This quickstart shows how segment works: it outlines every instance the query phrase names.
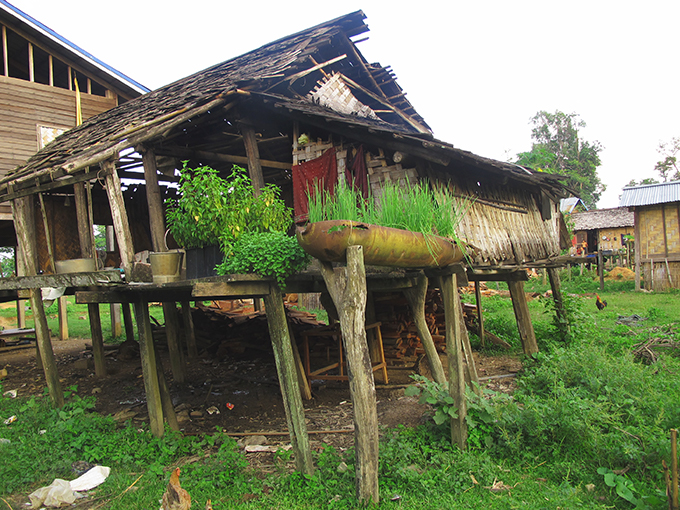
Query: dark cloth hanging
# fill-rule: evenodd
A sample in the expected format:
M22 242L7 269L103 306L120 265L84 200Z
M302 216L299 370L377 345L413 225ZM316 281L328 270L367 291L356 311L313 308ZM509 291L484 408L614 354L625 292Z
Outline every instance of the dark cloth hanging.
M363 146L361 144L357 150L355 157L350 161L348 160L345 171L346 182L352 186L355 190L359 191L364 199L367 199L369 195L368 175L366 165Z
M315 159L292 166L295 222L300 222L308 219L308 192L313 192L319 183L322 189L333 193L337 180L337 169L336 152L334 148L330 148L321 156Z

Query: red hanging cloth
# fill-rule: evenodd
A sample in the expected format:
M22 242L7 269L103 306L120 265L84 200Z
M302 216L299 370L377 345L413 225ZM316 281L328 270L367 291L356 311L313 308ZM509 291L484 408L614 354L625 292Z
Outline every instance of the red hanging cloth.
M315 159L301 163L292 167L295 222L300 222L308 219L308 192L311 193L318 187L327 191L333 194L337 179L337 169L336 152L334 148L330 148L321 156Z

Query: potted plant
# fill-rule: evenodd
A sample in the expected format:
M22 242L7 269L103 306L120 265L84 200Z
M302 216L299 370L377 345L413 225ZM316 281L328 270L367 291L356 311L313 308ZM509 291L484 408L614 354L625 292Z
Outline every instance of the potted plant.
M368 264L401 267L442 267L465 259L468 245L458 238L456 231L461 220L472 202L458 200L447 189L431 190L427 182L422 181L415 185L408 182L403 187L388 181L383 184L379 203L371 195L366 201L351 186L337 186L334 196L322 189L313 190L309 197L309 223L297 232L298 241L307 253L321 260L335 262L344 260L346 248L351 245L361 245L364 249L364 259Z
M227 179L221 178L216 170L206 166L190 169L185 161L180 178L179 195L177 199L168 201L166 216L169 230L179 245L186 249L187 279L218 275L216 267L233 254L235 244L242 235L269 231L278 232L286 231L292 223L292 213L280 197L280 188L270 184L261 189L259 195L255 196L251 181L243 168L235 166Z

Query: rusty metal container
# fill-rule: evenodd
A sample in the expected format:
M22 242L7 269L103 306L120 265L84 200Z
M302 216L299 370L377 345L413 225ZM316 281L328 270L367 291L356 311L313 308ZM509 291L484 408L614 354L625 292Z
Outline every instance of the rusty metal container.
M345 253L348 246L359 245L363 247L365 264L373 265L412 268L443 267L462 261L465 255L460 247L447 239L437 236L425 236L420 233L345 220L337 220L310 223L297 231L298 242L307 253L323 261L334 262L341 262L345 260Z

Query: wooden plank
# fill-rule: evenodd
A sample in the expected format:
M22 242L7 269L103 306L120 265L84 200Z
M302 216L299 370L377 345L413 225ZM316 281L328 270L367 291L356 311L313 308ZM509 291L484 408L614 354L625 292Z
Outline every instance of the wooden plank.
M162 304L165 324L165 333L168 346L172 372L174 381L179 384L183 384L186 379L186 375L184 365L184 357L179 342L179 332L177 311L175 302L164 301Z
M165 245L165 220L157 170L155 152L149 148L140 148L142 154L144 171L145 187L146 191L153 251L158 252L162 252L167 251Z
M337 274L330 263L321 262L321 271L332 299L338 312L349 373L349 378L354 414L356 457L355 475L356 483L356 496L360 501L377 505L379 501L378 480L378 425L375 386L370 358L367 345L365 325L365 311L367 295L366 278L362 246L350 246L347 250L347 267L338 268Z
M67 300L66 296L62 296L58 298L58 315L59 335L59 339L63 341L69 339L68 319L67 308Z
M248 161L248 170L254 191L255 196L259 196L261 190L264 186L264 181L255 131L253 127L247 124L243 123L239 125L242 134Z
M122 266L126 274L130 276L134 257L134 248L126 209L122 193L120 181L115 170L115 164L113 160L107 160L102 164L102 168L107 171L106 182L106 190L113 220L113 224L119 248Z
M198 358L198 352L194 326L190 303L187 299L181 302L181 310L185 333L185 339L187 346L188 358L193 359Z
M122 274L117 270L105 270L93 272L54 274L47 274L28 276L9 277L0 279L0 290L7 290L28 289L50 287L83 287L92 286L113 285L123 283Z
M302 402L289 331L281 292L277 285L272 284L270 292L264 296L269 331L272 343L280 386L287 418L287 422L297 470L306 475L313 475L314 469Z
M197 282L191 294L193 299L205 299L219 297L261 297L269 294L269 280L261 281L245 281L223 282Z

